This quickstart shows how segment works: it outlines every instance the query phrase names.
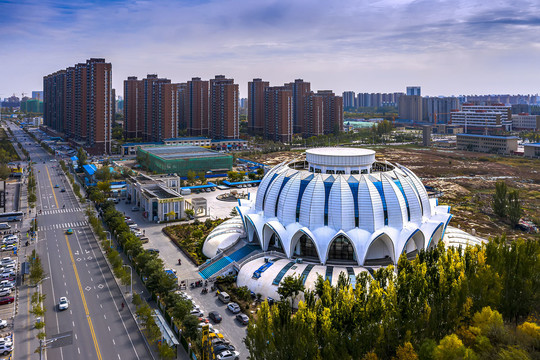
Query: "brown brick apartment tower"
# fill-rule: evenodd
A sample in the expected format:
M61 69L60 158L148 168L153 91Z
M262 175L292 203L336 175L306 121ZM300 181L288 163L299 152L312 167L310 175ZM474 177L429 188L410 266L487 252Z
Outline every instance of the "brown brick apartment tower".
M264 138L285 143L291 143L293 134L293 100L292 91L289 87L284 86L280 87L266 87L264 94L265 103L264 134Z
M239 111L238 107L239 97L239 85L235 84L233 79L228 79L223 75L216 75L215 78L210 80L210 124L209 135L214 139L239 139Z
M251 135L263 135L265 126L264 122L265 112L265 88L269 88L269 82L258 78L248 83L248 130Z
M195 77L187 83L184 98L184 118L189 136L207 136L209 132L209 82L201 80L201 78Z

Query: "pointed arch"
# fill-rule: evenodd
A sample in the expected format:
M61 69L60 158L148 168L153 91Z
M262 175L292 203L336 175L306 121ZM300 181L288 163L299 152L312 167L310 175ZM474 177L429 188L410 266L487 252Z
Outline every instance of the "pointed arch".
M329 243L326 252L326 256L323 262L326 264L333 261L342 264L350 263L359 264L359 258L357 253L353 242L345 232L341 231L335 235Z
M424 249L425 243L425 238L423 233L418 229L416 229L407 240L404 245L401 253L406 253L408 257L415 256L419 252Z
M249 215L247 215L243 218L245 218L246 232L248 236L248 242L257 242L262 249L263 245L262 240L253 221Z
M293 236L291 240L290 249L289 253L292 258L297 257L311 259L316 257L318 262L322 263L323 261L320 255L319 250L313 238L309 233L302 229L299 229ZM312 257L314 248L315 256ZM298 252L294 249L299 247Z
M280 251L279 248L285 255L289 256L288 255L281 237L274 227L267 222L263 227L263 236L262 245L263 243L262 249L265 251L270 251L269 248L271 244L275 243L279 245L279 247L275 247L270 250L276 251Z
M436 247L438 243L442 238L443 233L445 226L445 224L441 222L435 229L431 236L427 246L427 250L431 249Z
M364 266L367 265L377 265L393 263L395 264L394 249L394 245L392 240L389 235L383 232L374 239L370 244L366 252L365 257L363 262Z

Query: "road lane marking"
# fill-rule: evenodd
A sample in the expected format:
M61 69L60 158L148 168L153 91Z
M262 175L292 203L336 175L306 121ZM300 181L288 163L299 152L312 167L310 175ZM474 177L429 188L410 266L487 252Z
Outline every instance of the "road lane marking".
M50 184L53 194L56 206L58 209L58 203L55 192L54 193L54 188L52 184L52 182L49 171L47 166L45 167L47 174L47 175L49 179Z
M92 322L89 312L85 297L80 280L76 265L71 248L67 234L65 238L74 271L77 283L79 289L85 312L90 329L96 352L99 360L102 360L102 358L97 340Z

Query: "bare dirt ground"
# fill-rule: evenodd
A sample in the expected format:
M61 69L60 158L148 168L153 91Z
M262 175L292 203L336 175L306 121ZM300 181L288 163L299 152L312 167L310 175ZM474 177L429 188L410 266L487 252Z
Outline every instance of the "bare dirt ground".
M518 188L524 211L524 217L534 221L538 224L540 220L540 160L534 160L515 157L502 157L489 154L477 153L444 149L436 149L407 146L402 147L389 146L373 148L377 151L377 160L386 160L406 166L422 178L424 183L444 192L439 199L439 204L450 205L453 216L451 224L469 232L474 228L478 235L486 238L506 233L509 238L514 238L518 237L531 238L538 236L520 231L511 227L508 222L496 216L491 209L491 201L495 186L496 180L504 180L510 188ZM284 161L300 157L302 152L280 152L276 153L250 156L249 159L271 165L275 165Z

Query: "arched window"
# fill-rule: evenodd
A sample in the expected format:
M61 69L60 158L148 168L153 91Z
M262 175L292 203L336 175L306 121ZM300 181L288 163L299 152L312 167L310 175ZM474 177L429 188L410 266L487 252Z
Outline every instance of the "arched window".
M320 261L315 245L311 239L307 235L303 234L297 242L292 255L293 258L297 258L297 257L305 259L312 260Z
M356 263L356 258L353 246L349 239L343 236L337 236L332 242L329 249L327 262L348 263Z
M364 265L374 266L375 265L388 265L394 263L393 257L393 253L394 249L392 241L389 236L385 234L382 234L373 240L369 247L364 261Z
M268 251L275 251L285 253L283 247L279 238L275 233L272 233L272 235L270 239L268 247Z

